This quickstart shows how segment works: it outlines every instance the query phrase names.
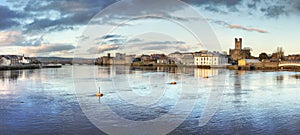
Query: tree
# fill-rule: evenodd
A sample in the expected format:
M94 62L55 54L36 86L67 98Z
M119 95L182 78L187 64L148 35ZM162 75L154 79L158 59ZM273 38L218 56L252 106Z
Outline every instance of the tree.
M282 47L277 47L277 49L275 53L276 53L277 57L277 59L279 59L283 60L284 58L284 51Z
M261 61L265 59L270 59L267 53L263 52L264 53L259 54L259 60Z

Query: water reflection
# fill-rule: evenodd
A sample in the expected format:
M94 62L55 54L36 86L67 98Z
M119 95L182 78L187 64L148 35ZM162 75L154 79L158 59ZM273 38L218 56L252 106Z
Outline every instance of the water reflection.
M94 81L99 84L103 90L105 96L100 99L92 95L98 90L82 89L80 95L76 96L73 85L72 67L65 66L60 69L48 69L0 71L0 134L103 134L86 118L77 102L77 98L81 96L87 100L87 104L92 104L98 108L107 103L115 113L126 119L137 121L146 121L161 117L169 113L172 109L177 100L181 97L186 100L197 100L194 109L184 122L170 134L296 134L300 133L300 129L299 125L300 117L299 112L300 108L299 87L300 82L298 73L292 72L271 72L249 71L232 71L220 69L202 69L183 67L178 68L172 67L140 67L118 66L102 66L96 67L95 74L85 75L92 67L86 66L77 66L78 70L82 74L81 78L75 78L84 84L88 81ZM202 127L198 126L198 121L212 89L224 91L223 97L218 110L207 124ZM156 91L164 92L162 98L153 104L145 104L148 102L156 101L156 98L145 98L144 102L138 102L138 98L150 95ZM112 81L124 83L123 79L127 79L127 85L123 84L116 86L118 89L112 90ZM189 113L184 111L185 105L182 108L175 111L179 114ZM169 81L177 81L178 85L168 85ZM181 92L185 90L191 90L189 93L183 96ZM186 84L190 85L183 90L181 86ZM129 93L133 93L137 97L132 98ZM122 95L128 95L129 99L122 97ZM170 118L168 122L172 123L173 119ZM112 116L104 112L103 115ZM140 106L144 104L148 106ZM204 78L207 76L211 78Z
M224 72L224 69L218 69L214 68L210 69L206 69L187 67L166 67L146 66L135 66L137 67L131 66L101 66L103 67L98 67L98 75L96 76L100 76L102 78L106 78L113 77L117 75L124 74L132 74L140 71L141 72L164 72L171 73L188 74L193 76L196 78L201 78L217 76L222 72Z

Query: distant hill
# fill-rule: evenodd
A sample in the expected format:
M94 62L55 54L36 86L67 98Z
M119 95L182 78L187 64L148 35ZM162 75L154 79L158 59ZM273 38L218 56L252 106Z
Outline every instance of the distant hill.
M53 63L54 64L64 64L62 65L67 64L88 64L90 65L95 63L96 57L95 59L87 58L74 58L76 59L71 58L55 57L35 57L36 59L42 63L47 64Z
M61 61L72 61L73 59L74 58L70 58L56 57L35 57L37 60L42 61L56 61L54 60ZM77 58L73 60L95 60L96 58L95 59L89 58Z

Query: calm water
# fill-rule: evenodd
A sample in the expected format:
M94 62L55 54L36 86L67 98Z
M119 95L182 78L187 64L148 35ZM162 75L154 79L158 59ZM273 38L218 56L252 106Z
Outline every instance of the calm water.
M144 122L155 120L168 114L172 118L162 122L172 125L180 124L168 134L300 134L300 79L293 76L300 73L290 72L233 71L218 69L166 68L155 68L145 69L120 66L101 67L87 66L64 66L63 68L55 69L0 71L0 134L105 134L96 127L107 126L111 128L119 126L118 123L109 120L111 116L116 115L129 121ZM209 112L212 117L204 126L199 127L199 121L209 106L217 110ZM104 96L100 98L94 96L100 86ZM146 129L135 129L136 134L145 134ZM179 119L180 115L186 115L182 124ZM108 119L96 120L100 114ZM126 128L136 128L135 124L128 124ZM104 106L108 106L112 111L103 110ZM192 104L177 105L182 101ZM170 85L170 81L176 81L177 85Z

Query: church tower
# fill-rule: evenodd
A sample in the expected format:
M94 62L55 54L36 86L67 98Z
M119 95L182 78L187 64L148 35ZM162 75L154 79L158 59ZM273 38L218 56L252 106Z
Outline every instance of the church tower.
M237 50L241 50L242 48L242 38L237 39L239 38L235 38L235 49Z

